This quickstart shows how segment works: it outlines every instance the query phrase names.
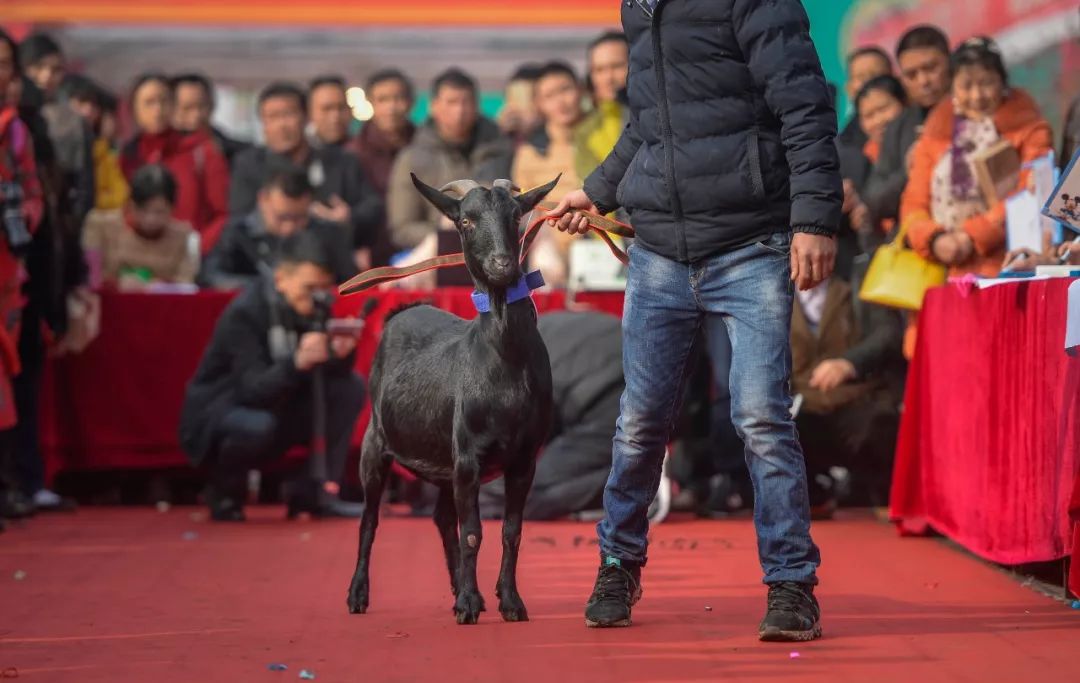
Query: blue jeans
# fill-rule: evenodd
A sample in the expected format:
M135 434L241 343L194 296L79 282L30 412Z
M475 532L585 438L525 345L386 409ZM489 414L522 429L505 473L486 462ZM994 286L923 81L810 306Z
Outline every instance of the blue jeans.
M604 491L605 518L597 525L602 553L627 561L645 563L648 527L647 510L657 490L666 446L677 414L691 348L700 325L723 321L731 349L714 349L712 355L730 353L731 418L741 438L755 493L754 520L765 584L787 581L815 584L820 555L810 536L810 522L805 463L790 409L790 322L794 292L790 277L790 233L778 233L763 241L690 264L669 260L638 245L632 246L623 320L623 363L626 382L613 444L613 466Z

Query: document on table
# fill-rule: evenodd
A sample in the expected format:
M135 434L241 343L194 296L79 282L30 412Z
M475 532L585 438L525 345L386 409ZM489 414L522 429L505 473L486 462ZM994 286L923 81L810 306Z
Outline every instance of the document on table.
M1070 286L1068 292L1067 317L1065 341L1065 350L1071 355L1080 355L1080 280L1076 280Z
M1009 250L1015 250L1026 248L1034 252L1039 253L1043 251L1043 228L1037 199L1033 193L1025 191L1021 191L1008 198L1005 203L1006 207L1006 218L1007 242Z

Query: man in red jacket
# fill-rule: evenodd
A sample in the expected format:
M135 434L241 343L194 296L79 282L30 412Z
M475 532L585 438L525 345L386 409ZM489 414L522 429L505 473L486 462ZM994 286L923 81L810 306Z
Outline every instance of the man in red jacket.
M349 146L360 160L366 179L384 201L388 190L391 170L398 155L412 140L416 129L409 117L414 105L414 86L402 72L392 69L377 71L370 77L365 88L365 94L372 107L372 116ZM391 240L384 220L376 232L372 246L371 267L387 266L395 250Z

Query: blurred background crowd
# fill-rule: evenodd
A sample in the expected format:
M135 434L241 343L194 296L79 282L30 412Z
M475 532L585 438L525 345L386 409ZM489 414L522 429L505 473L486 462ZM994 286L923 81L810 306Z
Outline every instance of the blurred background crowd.
M576 27L562 31L390 30L362 33L362 49L353 50L351 32L262 29L232 35L219 29L12 25L0 37L0 169L7 240L0 247L3 465L0 516L18 517L75 504L46 486L38 433L40 383L47 353L77 354L93 342L100 319L98 291L147 293L242 289L273 264L280 243L301 231L315 233L326 247L337 283L371 267L411 262L458 249L455 232L412 187L411 172L435 187L463 177L486 183L505 177L527 190L562 174L552 200L577 187L611 149L624 126L627 46L621 33ZM900 232L917 252L956 273L997 274L1006 256L1004 208L981 195L972 170L975 155L1004 140L1027 162L1054 152L1062 165L1080 145L1079 16L1069 3L1031 2L1028 10L982 7L1006 3L907 3L907 10L874 14L875 3L807 3L823 63L835 84L845 201L836 274L819 288L798 294L792 325L793 388L816 514L828 517L838 504L885 506L907 362L914 348L915 324L905 313L860 302L858 290L873 251ZM595 410L560 410L560 423L540 472L530 517L555 517L598 509L620 389L618 323L596 319L587 324L550 321L548 345L595 349L595 360L554 367L568 397ZM740 443L731 424L726 370L702 354L691 376L669 467L677 507L708 515L735 514L753 504ZM546 230L529 257L553 289L575 286L570 238ZM396 494L418 510L431 503L421 490L403 485ZM413 278L401 286L425 289L447 284L430 275Z

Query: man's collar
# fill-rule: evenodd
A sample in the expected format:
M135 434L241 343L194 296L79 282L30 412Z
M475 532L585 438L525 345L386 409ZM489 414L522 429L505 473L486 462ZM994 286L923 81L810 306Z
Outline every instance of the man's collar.
M536 270L522 276L517 283L507 289L507 303L511 304L529 297L532 291L544 286L545 282L540 271ZM491 305L490 298L487 294L474 290L471 296L477 312L482 314L491 312Z

